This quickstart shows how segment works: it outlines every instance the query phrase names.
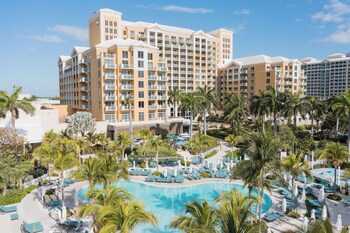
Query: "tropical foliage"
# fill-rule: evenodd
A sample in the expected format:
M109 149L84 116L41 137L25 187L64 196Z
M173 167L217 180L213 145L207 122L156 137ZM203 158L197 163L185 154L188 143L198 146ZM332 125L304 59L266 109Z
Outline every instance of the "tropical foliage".
M91 113L87 112L78 112L74 114L69 118L69 122L67 127L67 131L69 135L74 136L83 137L87 134L89 133L93 133L95 130L96 124L94 119L93 118Z

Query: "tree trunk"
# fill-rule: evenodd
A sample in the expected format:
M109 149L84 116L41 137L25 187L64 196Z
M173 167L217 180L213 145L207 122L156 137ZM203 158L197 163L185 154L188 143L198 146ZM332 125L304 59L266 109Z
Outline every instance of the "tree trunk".
M311 136L313 136L313 124L314 120L313 113L312 111L310 115L311 117Z
M64 206L64 171L62 171L62 175L61 176L62 180L61 183L62 181L61 186L61 193L62 191L61 196L62 201L61 199L61 205Z
M207 132L207 128L206 117L206 111L204 111L203 122L204 120L204 133L206 136Z
M47 168L48 166L48 171L49 183L51 180L51 176L50 172L51 174L50 164L48 164Z
M190 139L192 139L193 131L193 113L191 109L190 116Z
M132 140L132 116L131 107L129 104L129 135Z
M294 191L295 179L293 176L292 181L292 188L291 192L292 196L291 205L291 210L295 209L294 208Z
M12 129L15 130L16 130L15 126L16 112L14 109L12 110L11 111L11 119Z
M259 221L261 221L262 217L262 207L263 203L260 203L259 208ZM262 186L260 196L261 194L260 198L263 198L264 196L264 185L262 182Z
M347 140L348 152L350 152L350 118L349 116L348 123L348 139Z
M264 133L265 131L265 115L262 115L262 129Z
M336 192L337 186L337 166L335 166L334 169L335 174L334 177L334 184L333 186L334 190L334 194Z
M277 113L274 113L274 117L273 115L274 121L274 134L276 137L277 133Z
M158 172L158 168L159 160L158 162L159 158L159 154L157 150L156 155L157 168L157 172Z
M293 112L294 118L294 125L296 129L297 126L297 115L295 111Z
M178 116L177 115L176 112L177 114L176 107L176 101L174 98L173 111L173 116L174 118Z
M339 117L337 117L336 122L336 137L338 135L339 129Z

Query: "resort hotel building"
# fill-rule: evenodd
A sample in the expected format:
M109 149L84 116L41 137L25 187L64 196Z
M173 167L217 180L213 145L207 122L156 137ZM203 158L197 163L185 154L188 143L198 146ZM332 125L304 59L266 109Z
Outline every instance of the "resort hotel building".
M122 13L108 9L101 9L93 14L89 20L89 47L74 47L70 56L60 56L58 61L60 93L60 103L69 106L75 111L90 111L97 120L112 122L128 122L131 116L133 121L137 122L150 121L164 121L170 116L179 116L178 112L167 104L167 91L177 88L186 93L195 91L199 87L206 85L211 88L217 88L218 66L226 61L231 60L233 51L232 45L233 33L225 29L220 29L209 32L199 31L147 22L131 22L122 20Z
M288 92L295 93L300 90L304 95L306 91L306 84L304 72L301 68L302 63L296 59L289 59L281 56L273 57L262 55L257 56L254 56L234 59L225 63L225 64L219 66L218 92L219 92L222 99L225 94L237 93L235 94L245 94L251 97L259 94L259 89L266 90L268 86L274 86L278 92Z
M326 99L335 95L340 94L347 90L350 86L350 53L346 54L342 54L338 53L338 54L329 55L326 59L322 60L318 60L310 57L302 59L303 64L302 66L304 70L307 77L307 95L315 97L319 99Z

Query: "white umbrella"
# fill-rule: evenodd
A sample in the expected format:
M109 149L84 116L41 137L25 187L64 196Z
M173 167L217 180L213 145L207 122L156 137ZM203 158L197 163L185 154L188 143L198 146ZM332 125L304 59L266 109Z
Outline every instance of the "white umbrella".
M76 191L74 194L74 206L77 207L79 206L79 201L78 196Z
M233 160L230 160L230 167L232 168L234 164L233 165Z
M313 220L315 220L316 219L315 214L315 209L313 209L311 210L311 214L310 218Z
M322 210L322 214L321 217L323 221L325 221L327 217L327 209L326 205L324 205Z
M222 161L221 163L221 168L225 167L224 166L224 163Z
M230 171L231 170L230 166L227 166L227 170Z
M287 211L287 205L286 198L283 198L282 203L282 211L285 212Z
M298 187L295 183L294 185L294 188L293 193L296 198L298 195Z
M306 199L306 193L304 188L302 191L301 201L304 202Z
M304 156L304 162L307 162L308 160L308 155L306 153Z
M324 187L322 186L319 192L318 200L321 202L323 202L325 193L324 192Z
M342 168L338 167L338 176L337 177L338 185L340 185L340 179L341 169Z
M126 153L124 157L126 161L127 159L128 161L128 155Z
M178 160L178 166L180 170L181 168L181 162L182 161Z
M287 175L288 174L284 173L283 178L285 181L285 182L289 181L287 179Z
M177 169L175 169L174 171L174 175L176 178L177 174Z
M268 227L267 229L267 233L272 233L272 232L271 228Z
M336 227L336 229L339 231L343 230L342 229L342 218L340 214L337 216Z
M136 167L136 164L134 160L133 162L133 167L134 171Z
M303 223L303 231L306 232L308 228L308 223L309 221L307 217L305 215Z
M184 162L185 169L187 166L187 162L185 157Z
M292 188L292 181L293 180L289 179L289 183L288 188L290 190L292 190L293 186Z
M148 160L146 160L146 165L145 166L147 170L149 168L148 164Z
M66 219L67 217L67 213L66 206L62 206L61 212L62 210L62 216L61 214L62 218L62 219Z

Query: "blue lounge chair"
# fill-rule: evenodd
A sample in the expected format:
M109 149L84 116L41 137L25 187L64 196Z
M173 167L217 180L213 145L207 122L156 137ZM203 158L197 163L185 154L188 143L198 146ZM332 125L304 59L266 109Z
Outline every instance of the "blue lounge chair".
M265 214L265 217L264 215L263 219L268 222L272 222L284 216L285 214L283 212L279 212L275 211L277 212L273 212Z
M324 192L327 193L331 193L336 191L336 188L332 187L330 188L324 188Z
M323 207L324 203L317 200L309 200L309 204L310 206L319 208Z
M27 223L25 222L24 221L22 226L24 231L28 233L31 233L42 232L44 229L41 223L42 222Z
M19 216L18 213L15 213L10 215L12 221L13 220L17 220Z
M5 212L3 213L8 213L17 211L17 206L6 206L0 205L0 211Z
M345 200L343 201L345 206L350 206L350 199Z

